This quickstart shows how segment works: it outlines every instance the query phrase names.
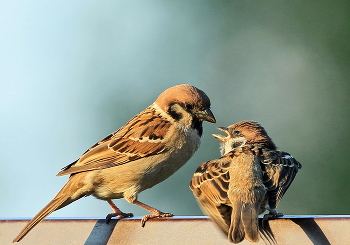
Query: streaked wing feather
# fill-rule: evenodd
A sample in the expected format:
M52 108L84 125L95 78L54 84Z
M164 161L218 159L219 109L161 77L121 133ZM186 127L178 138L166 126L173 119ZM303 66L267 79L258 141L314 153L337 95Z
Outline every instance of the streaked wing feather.
M264 183L268 190L268 201L271 208L275 208L287 190L294 179L298 171L302 166L298 161L287 152L279 151L271 151L263 153L263 162L262 160L261 165L263 172L263 179Z
M162 140L163 140L167 133L171 128L171 123L160 116L152 107L149 107L137 115L129 121L121 128L117 131L109 135L91 147L75 162L62 169L58 176L92 170L112 167L127 163L145 157L157 154L166 151L166 146Z
M215 223L227 234L231 221L231 214L232 208L228 205L230 202L227 196L227 192L229 187L229 174L228 169L230 162L230 160L226 158L220 158L219 160L215 160L209 161L205 163L198 167L190 183L190 188L200 205L204 213L212 218Z

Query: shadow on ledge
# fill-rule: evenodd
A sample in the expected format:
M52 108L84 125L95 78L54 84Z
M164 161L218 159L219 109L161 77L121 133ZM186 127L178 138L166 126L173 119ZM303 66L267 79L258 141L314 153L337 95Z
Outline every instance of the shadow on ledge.
M108 224L107 224L105 220L98 220L94 226L89 236L84 244L87 245L104 245L108 244L108 242L114 230L116 225L119 220L117 219L113 219L111 220L110 220Z
M322 230L313 218L293 218L295 219L291 219L295 224L299 225L304 232L313 243L314 244L331 245L331 244Z

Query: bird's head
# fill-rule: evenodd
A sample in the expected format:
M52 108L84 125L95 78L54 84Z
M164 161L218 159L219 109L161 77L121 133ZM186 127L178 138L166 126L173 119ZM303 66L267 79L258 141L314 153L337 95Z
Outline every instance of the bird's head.
M157 99L155 103L164 111L170 115L174 120L179 122L185 125L191 125L192 127L197 129L200 135L202 134L202 122L207 121L213 123L217 122L213 114L210 109L211 104L210 100L206 94L201 90L193 86L185 84L181 84L170 88L161 93Z
M231 151L243 146L247 144L260 144L264 147L271 149L277 149L271 138L267 134L265 130L261 125L256 122L252 121L243 121L238 123L231 125L227 127L218 127L218 129L227 134L226 136L218 134L212 134L216 139L220 141L221 145L221 154L223 155Z

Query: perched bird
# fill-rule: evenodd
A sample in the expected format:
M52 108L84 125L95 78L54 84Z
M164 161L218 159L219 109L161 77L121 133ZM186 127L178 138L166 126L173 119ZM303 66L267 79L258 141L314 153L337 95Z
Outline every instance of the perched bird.
M186 163L198 148L203 131L202 121L216 122L215 118L210 109L210 100L203 91L193 86L184 84L172 87L161 93L154 103L134 117L118 130L98 142L90 148L76 161L63 168L56 176L70 175L69 180L51 201L30 221L12 242L18 242L43 219L54 211L64 207L82 197L92 195L99 199L106 200L115 212L106 216L107 223L111 218L116 216L120 218L133 216L131 213L124 213L115 206L111 199L125 198L128 202L140 206L153 214L142 216L142 227L148 219L159 217L172 217L172 213L164 213L139 201L137 197L139 193L165 180Z
M284 215L277 212L275 208L292 182L296 174L301 167L300 163L288 153L278 150L272 140L261 125L252 121L243 121L227 127L219 127L218 129L226 133L227 136L213 134L214 137L220 141L222 158L209 161L198 167L190 183L190 187L204 213L211 217L211 218L228 237L229 241L233 243L238 243L245 239L251 242L257 242L259 238L258 216L267 210L270 212L263 218L279 217Z

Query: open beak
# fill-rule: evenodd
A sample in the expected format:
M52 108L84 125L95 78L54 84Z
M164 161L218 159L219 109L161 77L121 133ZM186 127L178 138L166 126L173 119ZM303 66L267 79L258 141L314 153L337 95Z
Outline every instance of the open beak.
M213 123L216 123L216 120L213 114L210 109L211 108L207 108L204 110L196 112L196 116L200 119Z
M216 128L223 132L227 134L226 136L218 134L212 134L212 136L216 138L218 140L222 142L225 141L230 138L229 131L228 133L228 128L226 127L218 127Z

